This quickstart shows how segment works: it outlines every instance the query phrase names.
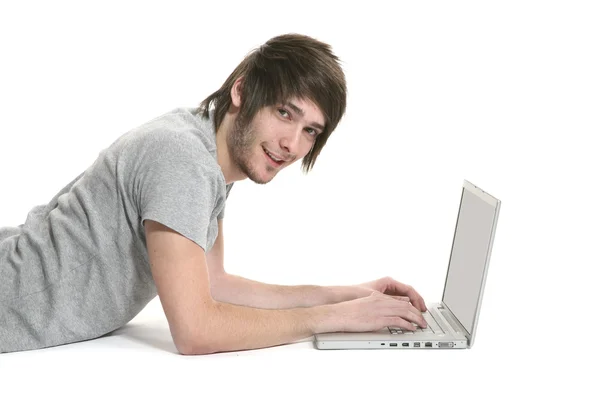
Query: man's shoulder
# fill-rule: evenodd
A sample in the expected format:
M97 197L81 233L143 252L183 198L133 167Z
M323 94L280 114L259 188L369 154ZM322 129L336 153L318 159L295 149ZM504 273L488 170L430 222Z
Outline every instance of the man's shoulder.
M138 127L130 132L125 141L125 156L136 158L143 156L158 157L175 157L205 164L216 164L216 139L212 136L215 130L210 131L209 121L202 121L200 116L192 115L189 109L177 108Z

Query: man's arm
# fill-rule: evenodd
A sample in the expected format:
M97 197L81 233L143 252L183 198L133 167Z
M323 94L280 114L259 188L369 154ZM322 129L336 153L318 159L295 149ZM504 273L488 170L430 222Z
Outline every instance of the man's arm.
M200 354L266 347L292 342L310 336L319 330L320 310L314 309L264 310L251 308L218 302L211 297L208 270L204 250L195 243L160 223L146 219L145 224L148 250L152 273L163 309L167 318L172 336L177 349L181 354Z
M369 290L362 290L349 286L333 286L299 285L294 286L270 284L252 280L231 274L226 274L213 291L213 296L220 301L228 303L266 309L284 309L302 307L311 307L320 305L331 304L354 299L371 294Z
M336 303L370 295L370 290L347 286L328 286L306 285L293 286L269 284L226 273L224 267L224 240L222 220L218 220L218 235L213 246L206 256L210 273L211 293L215 300L227 303L265 309L284 309L302 307L309 307Z
M199 245L158 222L146 219L145 224L147 244L152 274L165 315L176 347L181 354L204 354L266 347L289 343L316 333L340 331L359 332L379 330L386 326L394 326L416 330L410 321L426 326L420 312L408 302L400 301L376 292L367 297L332 305L280 310L271 310L246 307L216 301L212 298L205 252Z

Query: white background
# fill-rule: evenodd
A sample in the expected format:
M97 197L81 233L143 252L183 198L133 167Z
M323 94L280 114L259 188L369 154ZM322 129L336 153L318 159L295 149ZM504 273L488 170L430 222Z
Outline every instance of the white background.
M241 3L196 1L154 2L0 2L0 227L21 225L32 206L44 203L93 162L100 152L126 131L178 106L194 106L217 88L248 52L275 35L291 32L305 33L330 44L342 60L348 83L348 111L309 175L302 175L299 163L280 174L270 185L237 182L228 200L225 227L227 270L233 273L273 283L353 284L389 275L415 286L429 303L440 300L463 178L503 200L475 347L464 351L317 351L310 342L254 351L191 357L176 356L158 298L117 334L98 340L32 352L0 355L2 398L54 395L70 398L258 397L265 398L344 397L485 398L551 395L590 398L594 390L593 365L598 356L596 295L600 222L597 144L600 122L600 11L594 2L565 1L441 2L362 2L351 5L327 1L273 2L257 0Z

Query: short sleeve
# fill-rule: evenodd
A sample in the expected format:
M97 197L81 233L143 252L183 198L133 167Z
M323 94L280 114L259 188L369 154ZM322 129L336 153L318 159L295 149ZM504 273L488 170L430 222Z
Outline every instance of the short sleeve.
M226 186L226 200L229 196L230 191L232 188L234 183L230 183L230 184ZM225 204L218 216L218 220L222 220L224 218L225 212Z
M139 156L135 164L134 195L142 225L147 218L156 221L176 231L199 245L206 251L209 244L208 232L219 193L219 180L214 167L215 161L209 153L205 151L197 140L192 136L178 133L170 136L158 135L142 145Z

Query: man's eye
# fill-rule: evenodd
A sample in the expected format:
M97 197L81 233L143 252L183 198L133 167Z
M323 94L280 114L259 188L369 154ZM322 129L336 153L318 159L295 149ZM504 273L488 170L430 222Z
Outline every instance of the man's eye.
M278 111L280 114L282 116L287 118L289 114L288 113L285 109L278 109Z

